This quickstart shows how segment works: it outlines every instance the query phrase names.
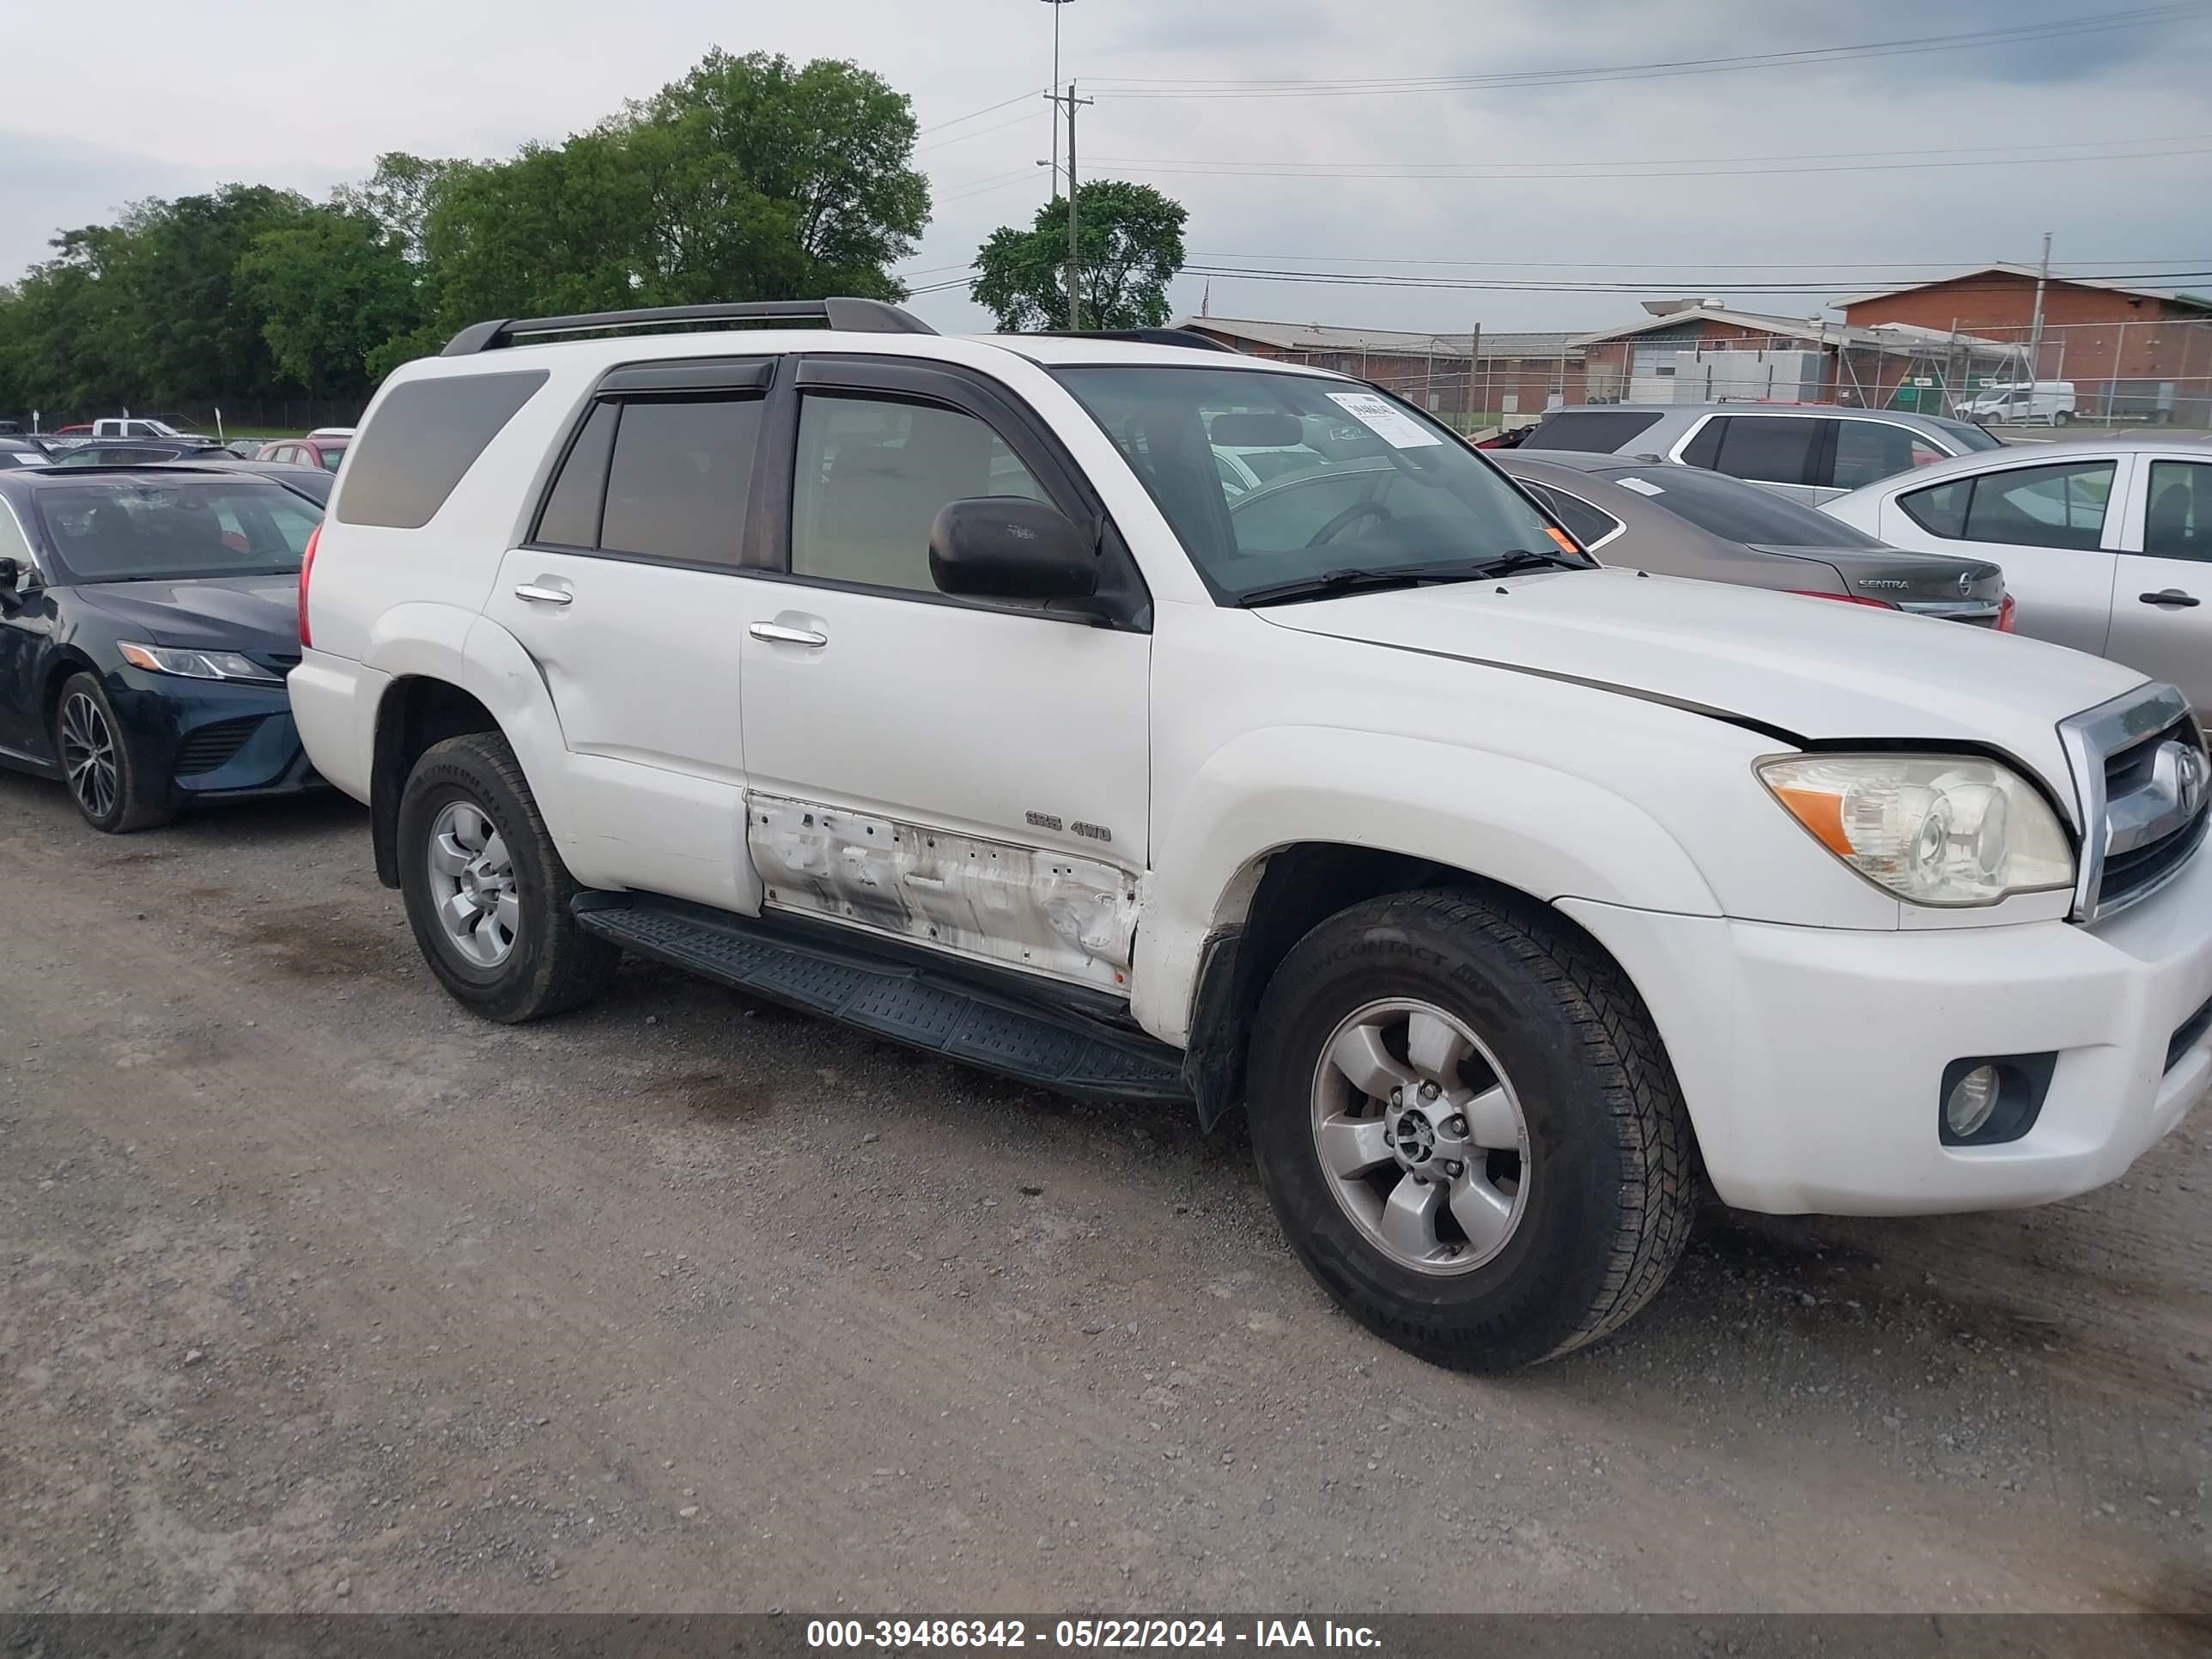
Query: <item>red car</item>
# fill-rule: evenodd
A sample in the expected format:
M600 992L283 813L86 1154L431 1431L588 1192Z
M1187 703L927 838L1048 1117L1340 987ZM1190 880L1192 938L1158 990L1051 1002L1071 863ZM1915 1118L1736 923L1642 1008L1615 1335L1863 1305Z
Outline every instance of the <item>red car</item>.
M324 436L312 435L304 438L282 441L263 446L255 454L257 461L317 467L335 473L351 436Z

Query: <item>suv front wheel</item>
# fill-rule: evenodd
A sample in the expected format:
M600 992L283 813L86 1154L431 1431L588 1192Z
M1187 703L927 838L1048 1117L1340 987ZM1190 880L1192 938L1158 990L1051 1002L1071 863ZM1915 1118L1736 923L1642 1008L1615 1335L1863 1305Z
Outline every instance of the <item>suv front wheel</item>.
M496 733L475 733L445 740L425 751L405 783L398 822L401 887L409 918L421 951L446 990L479 1015L504 1023L526 1022L575 1007L605 988L620 960L617 947L579 927L569 907L579 888L559 857L510 745Z
M1462 1369L1498 1371L1557 1356L1616 1328L1656 1294L1682 1250L1693 1211L1695 1158L1686 1113L1650 1017L1618 971L1540 911L1455 892L1419 891L1368 902L1323 921L1294 947L1268 984L1254 1033L1248 1106L1261 1181L1294 1248L1339 1304L1378 1334L1431 1361Z

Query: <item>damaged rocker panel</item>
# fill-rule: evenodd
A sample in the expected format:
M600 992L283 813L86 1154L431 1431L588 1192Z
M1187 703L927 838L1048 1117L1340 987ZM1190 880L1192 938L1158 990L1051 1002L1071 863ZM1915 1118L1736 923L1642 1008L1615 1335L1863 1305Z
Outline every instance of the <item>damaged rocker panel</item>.
M875 816L757 793L749 796L746 838L769 908L853 924L967 957L1089 985L1126 997L1138 912L1136 878L1115 865L1057 851L927 829Z

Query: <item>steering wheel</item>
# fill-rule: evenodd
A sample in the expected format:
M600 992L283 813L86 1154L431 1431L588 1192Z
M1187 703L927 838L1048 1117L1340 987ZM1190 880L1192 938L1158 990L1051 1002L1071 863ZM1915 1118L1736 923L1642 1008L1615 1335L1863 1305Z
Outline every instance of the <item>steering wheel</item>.
M1353 503L1334 516L1312 536L1305 545L1310 549L1321 547L1331 542L1343 531L1363 518L1372 518L1387 522L1392 516L1389 509L1377 500L1362 500Z

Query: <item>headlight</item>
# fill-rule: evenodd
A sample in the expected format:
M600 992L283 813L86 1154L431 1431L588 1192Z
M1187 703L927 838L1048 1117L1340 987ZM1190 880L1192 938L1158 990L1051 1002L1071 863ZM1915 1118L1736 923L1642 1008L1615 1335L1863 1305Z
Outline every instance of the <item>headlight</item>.
M152 672L205 680L240 681L269 684L282 684L282 677L241 654L231 652L199 650L122 642L117 647L125 660L140 668Z
M1859 873L1912 902L1934 906L1987 905L2014 893L2071 887L2075 875L2067 834L2043 796L2013 770L1996 762L1966 757L1814 754L1776 758L1759 763L1759 775L1778 799L1814 836Z

